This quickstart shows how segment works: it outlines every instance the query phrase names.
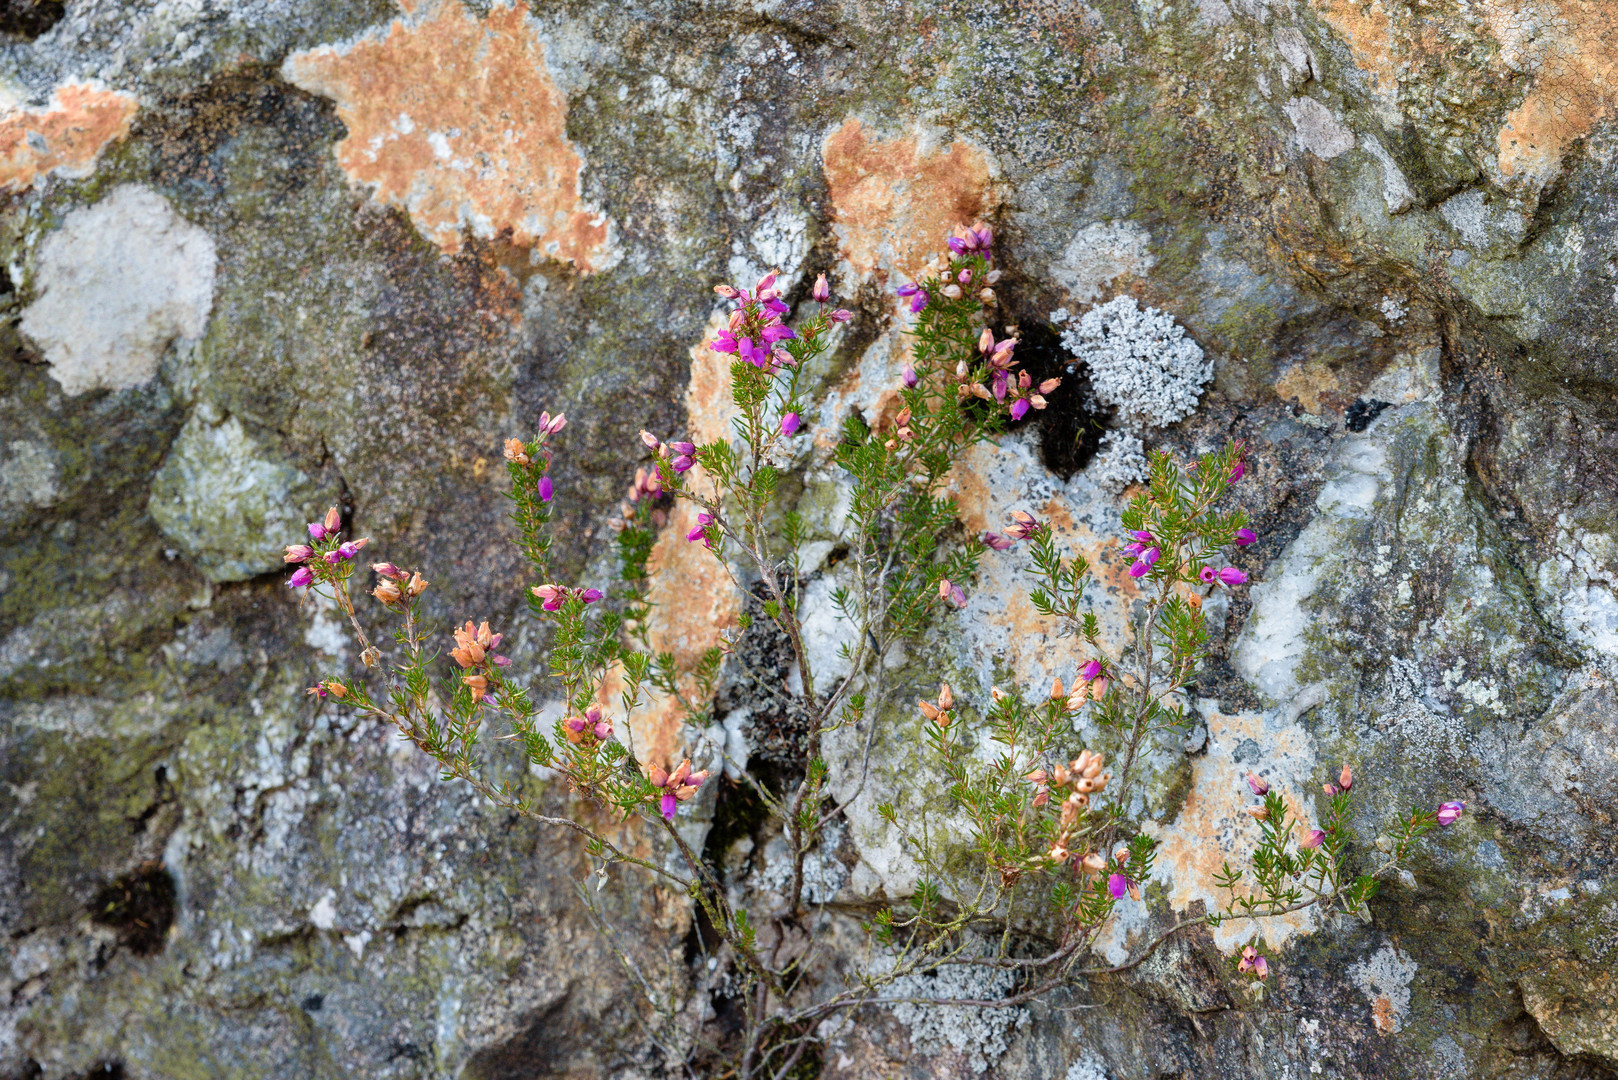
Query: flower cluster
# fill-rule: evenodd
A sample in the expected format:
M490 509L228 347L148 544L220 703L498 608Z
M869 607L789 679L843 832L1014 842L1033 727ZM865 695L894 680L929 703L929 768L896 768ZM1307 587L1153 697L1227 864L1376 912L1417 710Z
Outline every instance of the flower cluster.
M456 647L450 651L450 656L462 670L461 682L486 704L495 704L490 685L499 681L497 669L510 665L510 659L493 651L503 638L501 634L493 633L487 620L476 626L469 619L464 626L453 631Z
M678 803L687 801L694 796L703 782L709 775L707 770L692 772L690 760L686 759L672 773L654 765L648 771L648 777L654 790L652 797L658 800L662 816L669 821L674 819Z
M776 286L778 272L772 269L762 277L751 291L740 290L729 284L715 286L715 292L726 299L737 301L738 306L730 315L726 329L720 332L711 348L715 352L732 354L760 369L773 373L783 366L792 366L796 360L778 343L797 337L796 332L782 321L791 309L781 298L780 290ZM823 304L831 294L822 274L815 284L814 297ZM853 317L851 312L839 309L829 314L832 322L847 322Z
M600 589L562 586L552 583L548 583L532 587L529 592L541 601L541 609L550 612L559 611L568 600L575 598L586 604L594 603L602 599L604 595Z
M371 563L371 568L379 577L378 585L372 590L372 596L384 605L391 606L406 598L415 599L426 589L429 583L418 573L411 574L390 562Z
M1103 772L1104 759L1101 754L1085 750L1068 764L1059 764L1050 769L1039 768L1025 775L1024 779L1035 786L1034 806L1042 806L1049 802L1053 788L1063 796L1060 803L1058 831L1048 853L1050 859L1057 864L1063 863L1073 854L1072 845L1081 834L1082 814L1089 809L1092 795L1101 792L1111 780L1111 774ZM1075 865L1087 874L1099 874L1106 868L1107 859L1097 852L1087 852L1078 856Z
M344 542L338 541L341 525L341 517L336 507L331 507L321 521L308 523L307 530L313 544L296 544L286 546L284 560L286 564L298 566L287 582L288 588L301 588L329 578L342 564L351 562L370 541L367 537Z
M614 726L598 704L593 703L584 710L583 715L569 715L562 720L562 726L568 741L576 745L583 744L587 750L611 738Z

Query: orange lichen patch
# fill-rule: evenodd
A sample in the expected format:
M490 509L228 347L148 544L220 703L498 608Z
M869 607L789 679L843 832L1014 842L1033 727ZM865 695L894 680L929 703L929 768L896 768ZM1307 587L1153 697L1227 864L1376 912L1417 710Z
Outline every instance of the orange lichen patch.
M1499 134L1498 170L1505 177L1523 176L1541 186L1556 175L1566 150L1618 107L1618 3L1613 0L1562 0L1525 4L1510 0L1483 0L1482 10L1490 29L1501 45L1501 60L1510 70L1529 73L1532 80L1527 96L1508 116Z
M1313 750L1308 733L1295 724L1284 724L1255 713L1206 713L1210 752L1194 759L1191 790L1176 820L1156 829L1159 848L1154 877L1166 883L1171 907L1181 912L1200 900L1210 912L1227 907L1232 897L1214 883L1224 861L1240 868L1259 839L1259 826L1246 812L1246 807L1258 804L1242 778L1250 768L1262 774L1283 797L1290 813L1302 823L1312 820L1299 800L1312 782ZM1229 921L1213 931L1215 943L1229 952L1252 938L1255 927L1270 945L1278 947L1295 934L1310 932L1319 922L1313 908L1251 923L1241 919ZM1258 758L1237 763L1233 753L1239 746L1257 747Z
M1380 1035L1388 1035L1399 1031L1399 1025L1396 1019L1394 1005L1391 999L1385 995L1379 995L1372 1001L1372 1017L1374 1026Z
M104 147L126 135L139 104L132 96L86 84L70 84L57 88L50 103L42 109L14 109L0 117L0 188L11 193L28 189L42 176L54 172L73 177L89 176Z
M282 70L300 88L332 98L349 133L335 148L340 165L352 180L372 186L379 202L404 207L421 233L448 251L458 251L465 228L481 238L509 233L512 241L587 272L601 268L609 237L606 218L583 203L580 190L581 159L566 137L567 103L547 71L544 43L537 37L524 4L495 8L485 20L476 19L456 0L421 5L413 17L393 21L382 38L366 37L347 48L323 47L290 56Z
M1276 380L1275 387L1278 396L1284 401L1296 401L1306 412L1317 415L1325 408L1329 408L1336 402L1341 400L1341 382L1336 372L1323 363L1309 362L1289 368Z
M1520 103L1506 116L1497 137L1497 178L1508 186L1524 187L1535 193L1556 176L1567 149L1618 108L1618 0L1484 0L1480 7L1483 25L1498 45L1497 69L1489 73L1489 81L1526 76L1527 89ZM1403 91L1420 78L1426 64L1453 65L1451 58L1487 41L1467 23L1458 19L1445 20L1414 9L1404 10L1380 0L1311 0L1315 11L1341 36L1376 94L1388 104L1396 104ZM1491 92L1480 82L1475 93Z
M1313 0L1313 8L1338 34L1349 47L1357 66L1368 76L1373 90L1381 97L1391 100L1396 93L1401 64L1401 51L1388 10L1380 0Z
M654 652L672 652L679 670L691 670L705 651L719 644L722 632L734 625L741 609L735 587L722 564L700 543L687 542L686 535L696 526L698 508L684 499L676 503L649 556L651 614L647 636ZM726 438L736 409L730 392L729 357L708 348L724 321L715 316L701 344L691 350L691 378L686 394L688 433L681 437L700 444ZM683 713L676 699L655 694L651 705L630 718L635 750L644 763L663 764L675 759ZM708 487L699 467L686 475L698 491L706 491ZM606 701L618 701L619 683L609 679Z
M832 206L832 222L842 254L859 278L915 268L930 253L942 250L945 238L955 226L972 223L987 210L989 171L983 153L958 141L941 150L929 153L917 137L908 136L886 141L870 141L859 119L851 118L827 138L823 148L824 169Z

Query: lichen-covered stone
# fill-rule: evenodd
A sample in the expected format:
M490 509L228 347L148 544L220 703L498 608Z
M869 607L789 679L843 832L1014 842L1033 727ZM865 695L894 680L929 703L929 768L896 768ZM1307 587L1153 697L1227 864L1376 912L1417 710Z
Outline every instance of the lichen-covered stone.
M955 472L965 535L1032 509L1099 568L1094 598L1112 644L1134 593L1114 543L1120 501L1090 462L1102 424L1082 366L1057 355L1049 316L1125 295L1174 314L1215 365L1196 412L1145 441L1187 457L1242 436L1250 473L1235 492L1262 539L1235 557L1256 583L1216 611L1215 658L1192 695L1199 731L1154 750L1138 812L1165 845L1157 878L1099 948L1121 957L1171 917L1218 899L1210 869L1246 842L1238 777L1250 767L1283 783L1306 817L1325 772L1353 760L1367 796L1355 827L1372 838L1396 809L1462 797L1469 811L1373 903L1371 925L1301 918L1268 934L1278 952L1270 1002L1255 1006L1231 976L1227 953L1251 927L1184 937L1130 974L1083 980L1029 1010L981 1064L994 1077L1604 1077L1614 1068L1609 970L1618 951L1613 740L1618 652L1618 203L1610 2L1472 5L1034 2L527 5L485 0L258 0L232 5L76 0L45 33L0 48L0 119L0 681L0 1076L658 1076L638 998L573 891L591 867L571 841L492 812L371 726L302 695L312 679L355 662L332 611L299 604L272 578L287 523L335 501L379 554L427 570L433 618L492 617L527 664L544 640L519 614L524 573L508 543L498 446L546 408L571 417L557 444L559 571L574 579L610 573L608 521L642 457L635 433L723 435L723 367L700 349L713 324L712 285L779 267L794 302L822 270L858 317L842 331L786 490L810 523L806 602L819 672L834 672L842 479L827 458L841 420L895 411L906 319L890 294L962 219L982 216L998 230L996 328L1020 327L1028 360L1067 380L1047 410ZM1038 687L1075 662L1024 603L1020 562L990 557L966 604L889 671L908 695L949 677L967 703L1010 669ZM713 730L681 731L671 706L636 721L649 753L729 750L779 763L794 736L778 649L750 639L729 672ZM824 1048L823 1077L974 1073L971 1054L931 1039L940 1018L865 1010ZM617 944L677 997L689 993L690 908L648 881L616 870L602 892ZM693 654L740 608L675 520L660 545L659 641ZM851 806L846 840L816 863L848 903L904 893L910 872L868 795ZM716 784L712 836L735 887L766 900L781 846L731 786ZM912 713L899 707L874 720L872 789L912 784L911 808L937 800ZM851 792L856 740L828 744L835 791ZM836 931L837 962L869 955L853 917Z

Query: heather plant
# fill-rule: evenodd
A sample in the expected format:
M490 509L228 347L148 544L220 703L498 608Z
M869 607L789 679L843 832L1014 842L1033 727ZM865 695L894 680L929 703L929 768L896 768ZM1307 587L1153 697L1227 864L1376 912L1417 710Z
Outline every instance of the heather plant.
M487 620L455 626L446 658L424 608L425 577L382 561L361 572L364 539L343 540L335 510L287 551L291 582L333 600L357 635L363 671L324 679L310 691L381 721L496 805L578 833L603 882L609 865L633 865L688 895L715 946L693 972L700 993L728 996L741 1016L739 1031L713 1023L619 951L657 1020L652 1032L672 1064L748 1078L789 1076L865 1004L934 1004L994 1008L1030 1000L1075 978L1123 971L1190 926L1272 917L1311 906L1363 917L1380 881L1397 874L1418 837L1459 817L1460 803L1410 814L1378 842L1378 864L1356 877L1349 820L1354 781L1347 766L1326 789L1320 828L1304 832L1279 794L1249 773L1261 838L1242 868L1224 867L1227 907L1169 925L1121 964L1097 964L1093 950L1119 904L1143 902L1156 852L1138 812L1146 758L1160 740L1184 738L1189 688L1207 656L1206 596L1247 584L1226 554L1257 539L1240 511L1220 508L1245 471L1243 446L1233 442L1184 468L1159 452L1121 519L1140 595L1130 612L1128 646L1110 653L1086 596L1090 566L1062 550L1048 522L1017 512L1001 532L963 538L946 480L966 449L1045 407L1061 385L1019 369L1016 338L993 333L992 233L982 225L961 230L900 294L911 317L910 355L891 415L846 420L832 454L850 493L839 531L850 549L830 598L843 625L837 673L817 672L804 621L806 521L782 499L782 478L803 430L811 377L850 312L834 307L823 276L795 325L773 272L749 290L722 284L715 291L734 308L712 348L730 357L733 433L704 444L641 432L652 463L637 470L617 528L618 580L608 588L560 582L552 561L553 443L566 418L542 414L534 437L505 443L516 544L531 570L530 614L552 627L542 683L519 681ZM704 547L787 643L804 727L795 770L771 784L733 763L782 836L791 867L776 904L734 886L675 828L681 809L709 780L709 769L638 756L628 719L657 699L675 700L692 729L707 727L728 654L756 626L747 613L688 671L651 646L650 552L672 499L692 502L697 521L683 541ZM871 747L878 730L906 713L888 661L898 647L922 648L929 628L962 606L982 558L1016 558L1018 545L1029 563L1031 604L1075 645L1073 681L1041 691L994 687L977 702L947 685L914 706L939 773L907 773L924 798L870 790ZM806 887L806 865L857 799L867 799L901 840L918 876L911 896L870 911L864 926L881 959L843 981L827 975L828 932L840 914ZM487 743L504 742L597 811L556 817L541 810L532 778L503 779ZM979 968L1007 992L983 998L914 997L918 977ZM841 729L858 749L852 775L833 792L824 740ZM638 821L662 844L630 851L595 825L604 809L619 826ZM385 654L366 629L354 600L366 583L394 642ZM1249 946L1236 970L1262 992L1272 961ZM612 933L590 890L580 889L587 912ZM1079 729L1096 731L1095 746L1072 746ZM562 706L544 719L539 695Z

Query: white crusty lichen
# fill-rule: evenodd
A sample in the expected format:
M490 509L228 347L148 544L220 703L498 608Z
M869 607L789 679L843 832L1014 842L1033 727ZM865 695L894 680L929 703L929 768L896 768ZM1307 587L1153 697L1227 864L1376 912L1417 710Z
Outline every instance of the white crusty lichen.
M1101 437L1101 448L1085 468L1086 475L1103 491L1111 495L1119 494L1131 485L1147 481L1149 474L1142 438L1132 431L1108 431Z
M1010 1031L1028 1024L1028 1012L1020 1007L975 1007L902 1002L890 1006L896 1018L908 1028L913 1050L923 1053L939 1053L951 1049L964 1056L969 1068L981 1074L1008 1052ZM1011 992L1016 979L1011 972L968 965L953 964L943 966L930 975L903 975L882 989L883 996L937 999L997 1000Z
M1213 364L1170 314L1154 308L1141 308L1132 297L1124 296L1092 308L1075 321L1070 319L1061 339L1065 349L1087 364L1092 387L1101 403L1116 408L1120 425L1135 429L1167 426L1191 414L1213 373ZM1060 322L1064 311L1052 314Z

